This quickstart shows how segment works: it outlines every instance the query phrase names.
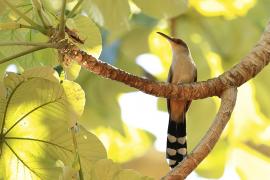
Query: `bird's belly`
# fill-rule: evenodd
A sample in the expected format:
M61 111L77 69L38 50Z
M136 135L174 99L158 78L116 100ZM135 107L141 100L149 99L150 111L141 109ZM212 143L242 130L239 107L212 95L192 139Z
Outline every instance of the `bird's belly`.
M191 61L186 61L182 62L177 61L179 62L175 64L174 68L173 72L174 71L172 79L172 83L176 83L174 84L181 83L186 83L193 82L194 80L194 74L195 68Z

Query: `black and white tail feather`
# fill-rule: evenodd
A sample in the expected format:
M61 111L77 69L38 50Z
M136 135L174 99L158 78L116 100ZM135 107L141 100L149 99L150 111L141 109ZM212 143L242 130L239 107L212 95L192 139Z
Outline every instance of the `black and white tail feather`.
M166 157L168 161L170 167L173 168L184 159L187 154L187 150L186 133L186 120L185 115L183 115L183 119L179 122L177 122L173 121L170 117L169 122L168 129L167 142Z

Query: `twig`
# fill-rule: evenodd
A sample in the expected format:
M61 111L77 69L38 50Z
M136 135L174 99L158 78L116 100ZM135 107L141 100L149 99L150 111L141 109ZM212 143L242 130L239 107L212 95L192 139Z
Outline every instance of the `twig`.
M79 151L77 143L76 134L76 129L77 127L75 126L71 128L72 139L73 139L74 150L77 157L78 158L74 160L78 161L80 167L79 172L79 178L80 180L84 180L84 176L82 171L82 167L80 158Z
M43 8L42 5L42 1L39 2L38 0L32 0L33 4L33 7L34 5L36 9L39 17L44 27L47 28L48 26L43 17L42 12Z
M43 28L43 27L36 23L28 17L23 13L16 8L16 7L6 0L3 0L4 4L5 3L16 13L23 19L32 26L34 27L41 32L45 34L47 33L47 30Z
M231 88L224 91L221 96L221 105L213 123L206 134L202 139L200 142L188 156L186 159L185 159L178 165L167 174L163 179L166 180L180 180L186 178L197 166L211 151L215 145L219 138L222 132L230 118L232 111L233 111L236 100L237 94L237 89L235 88Z
M8 57L6 57L2 59L0 59L0 64L2 64L16 58L32 53L36 51L44 49L49 47L47 46L38 46L27 50L13 55Z
M41 46L50 48L55 46L51 43L35 42L0 42L0 46L14 46L18 45L23 46Z
M244 144L250 148L251 148L262 154L267 157L270 157L270 146L269 146L265 144L257 144L251 141L246 141Z
M61 14L60 18L59 31L58 37L61 39L63 39L65 35L65 14L66 4L66 0L62 0Z
M69 13L68 12L67 18L69 18L73 16L75 12L80 6L83 1L84 0L79 0L77 3Z

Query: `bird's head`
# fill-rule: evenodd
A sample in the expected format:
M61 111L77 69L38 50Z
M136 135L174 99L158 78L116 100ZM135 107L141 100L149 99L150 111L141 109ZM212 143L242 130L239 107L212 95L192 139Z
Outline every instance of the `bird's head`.
M163 33L159 32L156 32L160 35L167 39L170 43L173 50L173 51L175 50L189 52L189 49L186 43L181 39L171 37Z

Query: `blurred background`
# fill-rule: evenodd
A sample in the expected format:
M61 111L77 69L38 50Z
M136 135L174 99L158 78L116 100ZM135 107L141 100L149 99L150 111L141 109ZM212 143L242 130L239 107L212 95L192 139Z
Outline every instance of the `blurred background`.
M170 46L166 40L156 34L157 30L185 40L189 46L198 69L198 81L205 80L217 76L230 68L249 52L259 39L270 17L270 0L196 0L184 1L150 0L146 2L141 0L125 1L118 0L110 5L99 1L92 1L97 4L87 12L102 28L103 49L100 59L133 74L160 81L166 81L168 71L171 61L171 53ZM135 169L146 175L159 178L167 173L169 169L165 159L166 139L168 118L165 99L147 95L125 85L98 77L82 70L77 80L83 87L86 92L87 104L81 121L86 127L97 135L107 148L109 158L121 163L126 168ZM266 179L270 178L270 100L269 91L270 83L269 78L270 74L268 66L257 77L240 87L236 106L230 121L214 149L211 153L187 179ZM187 116L188 148L190 152L200 140L212 122L220 103L219 98L214 97L201 100L194 100ZM112 8L112 14L108 13L108 8Z
M197 65L199 82L219 75L237 63L249 52L259 39L270 18L270 0L138 0L85 0L81 9L84 15L90 16L99 27L102 35L102 52L99 59L133 74L158 81L166 81L172 54L169 43L155 32L160 31L186 41ZM86 104L82 118L80 122L89 130L97 135L107 149L108 157L116 162L121 163L123 167L137 170L143 174L154 177L158 179L169 171L165 156L168 116L166 106L166 100L145 94L127 86L92 74L82 69L76 81L82 86L86 94ZM269 93L270 83L270 70L268 66L256 77L239 88L237 102L230 121L212 152L197 168L187 179L220 179L245 180L270 179L270 97ZM187 116L188 150L192 150L200 140L208 129L218 109L220 102L219 98L215 97L193 101ZM27 68L31 62L33 66L36 61L29 61L29 58L41 58L52 61L57 58L56 53L44 50L42 54L27 55ZM45 7L54 10L61 7L61 1L44 0ZM27 33L29 41L38 38L36 34ZM79 0L70 0L68 6L70 10ZM0 73L6 71L6 66L0 66ZM1 40L11 36L1 33ZM14 65L10 65L7 70L17 69ZM57 63L44 61L42 65ZM21 38L14 33L12 38L17 39ZM1 53L14 49L5 50L3 47Z

